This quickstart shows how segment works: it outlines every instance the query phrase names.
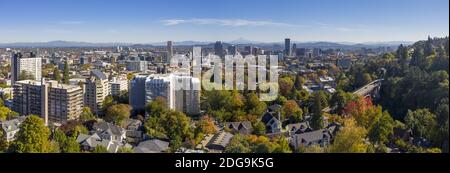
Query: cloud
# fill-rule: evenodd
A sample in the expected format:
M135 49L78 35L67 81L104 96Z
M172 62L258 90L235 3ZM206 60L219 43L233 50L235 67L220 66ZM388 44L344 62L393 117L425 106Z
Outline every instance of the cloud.
M235 27L246 26L279 26L294 27L298 27L302 25L297 25L293 24L276 22L268 21L255 20L235 19L221 19L201 18L197 18L195 19L173 19L163 20L161 21L164 25L169 26L179 25L184 24L205 25L209 25L230 26Z

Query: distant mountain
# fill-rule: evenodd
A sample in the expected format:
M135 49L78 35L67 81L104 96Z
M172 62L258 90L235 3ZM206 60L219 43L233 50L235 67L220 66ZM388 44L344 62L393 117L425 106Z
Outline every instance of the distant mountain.
M85 42L63 41L51 41L49 42L31 42L9 43L0 43L0 47L13 47L11 48L18 47L111 47L122 46L143 47L166 46L167 42L160 42L139 44L127 43L95 43ZM368 48L381 47L396 47L400 45L400 44L409 45L413 44L413 42L405 41L378 42L353 43L351 42L327 42L321 41L319 42L294 42L298 48L335 48L352 49L364 47ZM262 42L247 40L243 38L239 38L239 39L231 41L222 41L226 45L249 45L265 47L278 46L283 46L285 42ZM214 42L202 41L181 41L179 42L174 42L174 46L191 46L195 45L204 46L213 46Z
M51 41L49 42L29 42L9 43L0 43L0 47L107 47L124 46L133 45L129 43L95 43L83 42L63 41Z

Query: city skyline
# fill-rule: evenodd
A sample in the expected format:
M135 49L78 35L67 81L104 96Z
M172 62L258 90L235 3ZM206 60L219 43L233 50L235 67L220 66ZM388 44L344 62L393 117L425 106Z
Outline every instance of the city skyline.
M184 41L203 41L212 42L216 40L231 41L242 38L258 42L280 42L285 38L301 42L316 41L349 42L361 43L366 42L404 41L411 41L422 40L429 35L439 37L448 36L448 0L435 0L363 1L345 0L345 3L330 0L310 1L287 0L281 1L260 0L236 1L219 1L212 3L204 0L188 1L172 0L168 1L144 1L136 0L131 2L98 0L93 2L82 0L75 4L68 1L59 1L47 0L36 2L24 2L20 1L1 1L0 6L5 8L0 13L4 18L0 19L3 27L0 28L0 43L35 42L44 42L58 40L100 43L114 42L129 43L148 43L163 42L170 39L175 42Z

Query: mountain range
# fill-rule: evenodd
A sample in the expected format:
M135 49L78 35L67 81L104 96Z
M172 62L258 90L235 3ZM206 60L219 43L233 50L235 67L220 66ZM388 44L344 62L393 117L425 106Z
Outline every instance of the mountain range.
M60 41L38 42L28 42L6 43L0 43L0 47L4 48L9 47L16 48L27 47L31 47L35 48L40 47L106 47L129 46L144 46L148 47L157 46L165 46L167 42L158 42L141 44L112 42L113 43L96 43L86 42L64 41L58 40ZM309 42L291 42L297 44L297 47L302 47L309 48L313 47L322 48L327 48L364 47L382 47L380 46L389 47L395 47L401 44L408 45L412 44L414 42L406 41L377 42L354 43L350 42L330 42L320 41L316 42L313 41ZM284 45L284 42L260 42L248 40L241 38L240 39L223 43L227 44L240 45L244 45L263 46L263 47L275 45L278 46ZM215 42L201 41L183 41L179 42L174 42L174 46L191 46L196 45L211 46Z

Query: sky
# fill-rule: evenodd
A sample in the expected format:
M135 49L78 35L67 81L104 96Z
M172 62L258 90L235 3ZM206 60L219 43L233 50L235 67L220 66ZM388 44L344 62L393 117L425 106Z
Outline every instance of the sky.
M41 42L57 40L92 42L152 43L170 40L175 41L229 41L241 39L265 42L282 42L285 37L299 42L315 41L353 42L414 41L426 39L428 35L440 37L449 35L449 0L0 0L0 43L27 42Z

